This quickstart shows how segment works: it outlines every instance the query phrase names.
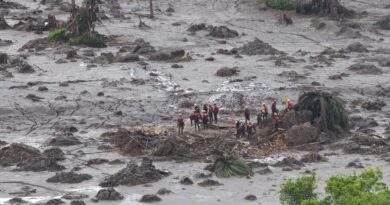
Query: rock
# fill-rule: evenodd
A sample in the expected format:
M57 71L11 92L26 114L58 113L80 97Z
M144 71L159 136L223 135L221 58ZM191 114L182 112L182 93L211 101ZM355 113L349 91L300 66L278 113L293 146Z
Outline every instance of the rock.
M202 23L198 24L194 24L190 26L187 30L188 31L194 33L198 31L206 29L206 25L205 23Z
M28 94L25 98L30 100L34 102L38 102L42 100L43 99L45 98L41 97L40 97L34 94Z
M374 25L378 26L382 29L386 30L390 30L390 15L386 15L388 16L381 17L383 18L381 19L374 24Z
M220 68L216 73L216 76L225 77L230 77L238 74L239 72L239 71L238 67L228 68L230 67L224 67Z
M45 157L37 157L22 162L17 165L20 168L16 168L15 171L31 171L35 172L46 171L60 171L65 169L65 167L61 165L57 164L57 162L56 160Z
M162 199L156 195L152 194L146 194L145 196L144 194L140 200L140 202L145 203L151 203L161 201Z
M55 176L52 177L47 179L46 182L53 183L64 183L73 184L80 183L84 181L92 179L92 176L88 174L80 174L72 172L59 172L61 173L56 173Z
M207 61L215 61L215 58L213 57L208 57L204 59Z
M197 184L200 186L203 187L217 186L221 186L222 184L215 180L209 179L207 179Z
M46 37L44 38L40 38L28 41L26 44L24 44L20 50L26 50L35 49L37 51L43 50L48 47L49 47L50 42L48 38Z
M65 204L65 202L60 199L52 199L48 201L44 204L47 205L54 205Z
M92 62L94 63L103 64L110 64L114 62L115 60L115 56L110 52L106 53L101 53L100 56L96 57L95 58Z
M9 29L11 28L6 21L4 17L0 17L0 30L4 30Z
M84 201L74 200L75 201L71 201L70 205L86 205Z
M350 52L355 52L364 53L368 52L368 50L364 45L359 42L354 42L356 43L353 43L347 46L346 50Z
M278 23L286 26L293 24L293 20L292 20L291 16L287 15L289 14L284 13L281 15L280 16L278 20Z
M185 51L182 49L163 49L161 50L156 52L150 55L149 60L156 61L172 61L177 59L185 55Z
M172 191L171 190L164 188L162 188L158 190L157 193L159 195L167 195L172 193Z
M368 64L362 64L360 63L352 65L346 69L356 72L357 74L361 74L363 75L368 74L375 75L379 75L383 73L383 71L375 66L376 65Z
M313 81L311 84L311 85L316 86L321 86L321 83L317 82L318 81Z
M312 152L308 154L306 154L302 157L300 161L304 163L323 162L325 162L329 160L325 157L324 157L317 152Z
M133 162L128 162L127 167L112 175L104 179L99 185L103 187L112 187L120 185L133 186L137 185L150 183L159 181L162 177L161 173L152 165L152 161L148 158L144 158L140 166Z
M346 167L349 168L364 169L365 168L362 164L362 163L355 161L351 162L349 162Z
M183 66L178 64L174 64L170 67L178 69L179 68L183 68Z
M199 173L199 172L195 174L194 177L196 179L204 179L209 178L213 175L211 173L209 174Z
M193 181L188 177L183 177L180 181L179 183L185 185L192 185L193 183Z
M8 144L7 142L0 140L0 146L4 146Z
M57 148L48 148L50 149L46 149L42 154L48 158L53 160L58 161L65 160L65 156L63 151L61 149Z
M254 55L282 55L285 53L280 51L279 51L267 43L266 43L262 41L257 38L255 38L255 40L246 44L239 48L238 49L239 52L243 54L251 56Z
M74 192L72 193L67 193L63 196L62 197L63 199L72 200L78 200L90 197L88 195Z
M27 161L32 159L33 158L41 156L41 154L39 150L30 146L24 144L18 143L14 143L10 145L10 146L2 148L0 151L0 166L10 166L15 165L24 161Z
M274 164L274 166L279 167L289 168L298 170L302 167L304 166L302 162L297 160L296 159L291 157L286 157L288 158L283 158L283 160L278 162Z
M381 111L383 107L387 106L387 104L382 100L378 100L378 99L374 101L367 101L362 103L362 108L366 109L367 110L377 111Z
M328 77L330 80L342 80L342 75L338 74L334 74L336 75L332 75Z
M62 135L64 136L59 136L55 138L52 138L48 143L48 145L53 146L72 146L82 144L79 139L72 135Z
M217 26L219 27L214 27L210 30L209 35L216 38L233 38L238 36L239 35L237 31L229 29L228 27L224 26Z
M115 62L136 62L140 60L138 55L129 53L125 54L122 54L117 56L115 60Z
M38 86L38 91L45 92L43 91L48 91L48 88L45 86L40 86L39 88Z
M171 13L175 12L174 8L171 6L169 6L166 11L167 12Z
M231 49L218 49L217 52L218 54L229 55L234 55L238 54L238 53L237 49L233 49L235 48Z
M97 96L102 97L100 96L104 96L104 92L99 92L98 91Z
M86 164L89 165L97 165L107 163L109 162L109 160L100 158L95 158L97 159L92 159L88 160Z
M109 188L105 189L102 189L97 193L96 198L97 200L112 201L122 200L124 197L118 192L113 188Z
M32 66L27 63L23 61L16 67L18 73L32 73L36 71L32 68Z
M267 166L267 167L256 172L259 173L260 175L264 175L273 173L271 169Z
M5 9L27 9L27 7L26 7L21 4L14 2L10 1L6 1L0 0L0 8Z
M77 57L77 51L75 50L69 50L66 54L66 59L72 59Z
M86 56L91 57L95 56L95 54L94 50L87 49L89 50L84 50L83 55Z
M11 204L16 204L17 205L21 204L25 204L29 203L25 201L21 198L13 198L9 200L8 203Z
M308 121L307 123L300 125L295 125L287 130L287 132L285 142L288 146L296 146L305 144L315 142L318 137L318 135L317 128L312 126Z
M360 153L361 151L360 146L359 144L355 142L353 142L345 144L343 149L345 153L352 154L356 153Z
M306 79L306 76L305 76L301 74L299 74L295 71L283 71L282 73L278 74L278 76L287 78L290 81L297 81L302 79Z
M257 199L258 198L254 195L248 195L243 199L250 201L256 201Z

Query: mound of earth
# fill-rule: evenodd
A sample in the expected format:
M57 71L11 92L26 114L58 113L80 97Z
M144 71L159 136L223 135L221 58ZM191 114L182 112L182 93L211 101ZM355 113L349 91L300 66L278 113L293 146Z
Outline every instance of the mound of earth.
M31 171L35 172L46 171L60 171L65 169L65 167L61 165L57 164L57 161L53 159L45 157L36 157L22 162L17 165L20 168L15 169L15 171Z
M378 68L374 65L370 64L363 64L360 63L352 65L346 69L356 72L355 73L364 75L366 74L375 75L379 75L383 73L382 69Z
M252 55L281 55L285 54L285 53L274 48L270 45L269 44L264 42L257 38L255 38L255 40L248 43L239 48L238 49L239 52L243 54L251 56Z
M82 144L78 138L72 135L63 135L51 139L48 143L51 146L70 146Z
M109 201L113 201L122 200L124 197L118 192L113 188L108 188L106 189L102 189L97 193L96 198L98 200Z
M58 161L64 160L65 159L64 152L59 148L49 148L51 149L46 149L42 154L48 158L51 159Z
M50 183L66 183L71 184L80 183L84 181L92 179L92 176L88 174L80 174L73 172L59 172L61 173L56 173L55 176L52 177L47 179L46 181Z
M31 160L33 158L41 156L41 154L39 150L33 147L24 144L18 143L14 143L9 146L5 147L0 150L0 165L3 166L12 166L25 161L27 160Z
M238 67L228 68L230 67L224 67L220 68L216 73L216 76L225 77L230 77L238 74L239 72L239 71Z
M218 26L216 27L212 27L210 30L209 35L216 38L233 38L238 36L239 35L237 31L229 29L228 27L224 26Z
M159 170L156 169L152 163L152 160L148 159L149 158L144 158L140 166L139 166L134 162L128 162L127 167L112 175L104 179L99 185L103 187L113 187L121 185L132 186L143 184L156 182L163 178Z

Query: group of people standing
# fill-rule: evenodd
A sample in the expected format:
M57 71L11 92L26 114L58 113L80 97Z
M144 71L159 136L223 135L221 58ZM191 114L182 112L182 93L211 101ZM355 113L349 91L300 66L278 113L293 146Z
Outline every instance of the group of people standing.
M219 107L218 107L215 102L214 104L204 104L202 108L204 112L202 112L200 107L196 104L195 104L193 108L193 112L191 113L189 119L190 117L191 126L195 125L195 131L200 131L200 123L202 123L203 127L203 129L207 129L209 125L209 124L213 123L217 124L218 120ZM182 112L177 119L179 134L183 134L184 126L184 118Z
M215 104L204 104L202 108L204 112L202 112L200 107L196 103L193 108L193 111L190 115L191 126L195 125L195 131L200 131L200 123L202 123L204 129L208 128L209 124L218 122L219 107ZM251 120L251 111L249 106L245 106L244 111L244 122L236 121L236 139L238 139L245 136L246 132L248 141L252 136L256 130L256 126L254 124ZM263 103L260 111L257 115L257 126L262 127L264 123L268 120L269 116L269 110L267 104ZM271 115L273 122L275 130L279 128L281 121L279 114L279 109L277 109L277 100L273 100L271 107ZM183 134L184 126L184 119L183 114L179 114L177 121L178 124L179 134ZM294 103L287 99L285 99L286 110L294 109L292 108L296 105Z

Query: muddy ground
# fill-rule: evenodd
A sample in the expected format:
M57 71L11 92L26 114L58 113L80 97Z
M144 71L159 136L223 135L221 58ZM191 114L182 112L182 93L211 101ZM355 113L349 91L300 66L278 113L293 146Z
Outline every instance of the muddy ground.
M115 151L98 149L103 143L100 135L108 131L139 126L154 127L174 124L177 112L189 113L188 103L217 102L221 107L221 119L242 119L238 114L246 104L257 110L263 102L270 103L273 98L279 99L279 107L285 95L295 102L301 92L313 90L322 90L337 94L346 103L346 107L355 124L353 131L377 136L386 139L390 134L390 61L390 31L382 29L373 24L389 13L389 2L378 0L364 1L341 1L345 6L360 13L354 18L337 21L324 17L284 12L293 19L293 24L287 26L279 22L282 12L265 8L252 0L195 0L155 1L155 19L141 18L148 27L139 27L139 16L148 15L148 1L128 1L120 0L107 3L102 8L106 16L96 27L97 32L111 37L107 48L95 49L63 45L19 50L29 40L46 37L49 33L10 29L0 30L0 39L13 41L0 45L0 52L5 52L12 58L22 55L35 72L31 73L19 73L13 68L0 72L0 140L10 143L23 143L43 151L51 147L49 141L55 137L68 136L70 132L81 141L77 145L60 146L66 159L59 162L67 172L79 166L80 172L91 175L92 179L76 184L56 184L45 182L54 172L14 172L15 166L0 168L0 204L6 204L9 199L19 196L30 204L42 203L70 192L86 194L85 203L92 204L91 200L101 188L98 184L106 177L124 168L127 164L85 164L90 159L101 158L111 161L117 159L127 162L134 159L140 161L140 157L131 157ZM212 203L235 204L245 203L280 204L278 197L279 186L287 178L295 177L305 171L317 171L321 185L331 175L337 173L351 173L360 169L345 167L350 161L359 160L365 168L380 167L384 172L385 183L389 184L389 166L382 155L346 154L339 150L334 151L326 146L320 154L333 153L327 162L309 163L299 170L288 171L272 166L272 162L286 156L300 157L304 152L292 149L256 159L268 162L273 173L262 175L257 173L251 178L215 179L224 185L209 188L196 185L202 180L192 178L195 173L204 171L205 163L201 161L179 163L174 161L154 162L156 168L173 173L160 181L146 185L115 187L123 196L124 200L109 202L101 201L97 204L137 204L143 194L154 194L161 188L167 188L174 193L161 196L160 204L208 204ZM147 54L140 54L140 61L128 62L102 63L95 58L109 52L116 53L134 45L141 38L156 49L184 49L193 59L176 62L150 60ZM28 17L38 18L53 14L60 20L66 20L68 16L61 1L32 2L17 1L28 9L0 9L9 25L13 26ZM239 48L257 38L277 50L277 55L248 55ZM207 29L192 32L187 29L192 25L201 23L214 26L225 26L235 31L229 39L211 35ZM240 72L230 77L216 76L217 71L222 67L235 68ZM189 176L195 181L195 185L183 185L178 182L185 176ZM244 197L250 194L258 196L255 202L244 201ZM19 191L26 185L37 191L29 193ZM66 59L69 50L77 51L77 57ZM68 205L72 200L63 199ZM191 132L187 122L187 134Z

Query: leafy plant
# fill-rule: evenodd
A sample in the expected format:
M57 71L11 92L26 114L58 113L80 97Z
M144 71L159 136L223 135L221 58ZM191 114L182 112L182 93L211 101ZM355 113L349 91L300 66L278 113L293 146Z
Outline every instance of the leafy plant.
M256 0L260 3L263 3L268 7L275 9L284 10L293 10L295 9L297 4L296 0Z
M325 132L332 131L341 134L345 133L349 131L349 123L347 111L345 109L343 104L340 99L328 93L322 92L308 92L300 96L298 103L298 110L310 110L313 114L313 118L319 117L319 126L320 130Z
M317 194L313 192L316 188L316 178L315 174L313 174L309 176L303 176L295 180L290 180L292 179L287 180L281 187L280 194L280 201L281 201L283 205L300 205L302 201L308 200L305 205L312 205L316 204L312 202L311 203L307 203L311 200L316 200L317 198Z
M70 35L70 34L66 29L62 28L61 29L57 29L49 33L49 40L54 42L59 41L67 41L69 39Z
M214 171L217 177L228 178L226 177L237 176L245 176L250 175L251 172L250 169L243 160L231 157L227 158L221 158L216 160L214 164Z
M317 195L313 192L315 188L315 179L314 175L307 177L302 177L294 181L289 180L281 186L280 199L282 204L289 205L390 205L390 192L384 183L382 182L383 176L382 172L378 169L369 169L358 175L354 174L349 176L341 176L343 175L332 176L326 183L325 192L326 190L326 195L322 200L317 199Z
M83 33L82 35L75 37L69 39L69 44L72 45L83 45L96 48L101 48L106 47L106 45L101 37L97 35L88 33Z

